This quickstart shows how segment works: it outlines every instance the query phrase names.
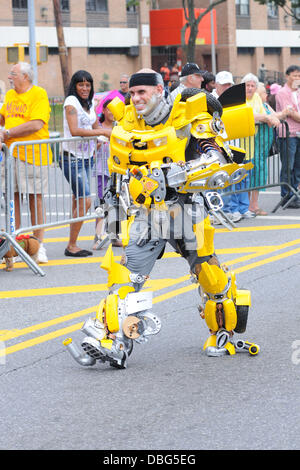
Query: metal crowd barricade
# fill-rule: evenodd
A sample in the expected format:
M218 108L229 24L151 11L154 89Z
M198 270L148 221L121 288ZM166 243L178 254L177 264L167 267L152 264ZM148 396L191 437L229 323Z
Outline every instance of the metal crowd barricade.
M1 172L0 195L1 207L0 211L1 219L1 225L0 236L2 240L0 248L0 255L1 259L5 255L12 245L17 253L28 265L35 274L45 275L39 267L23 249L16 240L14 234L14 196L12 174L12 160L8 148L3 144L0 154L1 158Z
M94 201L98 194L96 163L97 155L96 149L97 143L97 138L93 137L82 138L77 136L69 139L59 138L45 140L16 142L12 144L7 153L7 161L8 177L13 185L13 178L23 186L18 189L11 188L10 202L12 215L7 229L11 237L15 237L21 233L34 231L56 226L94 219L99 216L95 209ZM30 264L27 256L20 255L24 261L36 270L42 275L45 275L38 265L30 257ZM72 188L65 175L74 171L76 184ZM87 181L84 171L82 179L79 174L79 165L85 165L89 176ZM81 196L78 191L80 180L82 180L83 191ZM87 182L90 188L90 197L86 196ZM71 154L71 146L75 150L76 158ZM85 158L89 153L93 153L93 158ZM84 215L80 214L80 199ZM44 158L43 164L39 165L42 154ZM29 163L31 155L33 163ZM13 220L16 219L16 228Z
M0 253L1 260L9 248L9 242L7 238L7 234L6 229L9 225L7 217L8 212L7 207L5 195L5 181L7 176L7 172L5 170L5 165L7 152L7 148L4 143L0 152L0 161L2 170L2 174L0 180L0 228L1 226L0 234L1 238ZM2 177L4 172L4 178Z
M74 137L69 139L59 138L46 140L14 142L8 150L4 145L3 150L5 169L5 188L0 188L5 195L1 200L1 219L5 228L0 234L12 244L23 259L35 273L44 274L40 267L34 262L28 254L21 249L15 239L18 234L98 218L99 214L96 209L98 204L98 177L102 178L102 184L104 188L104 161L97 162L101 155L96 151L97 145L97 138L91 137L86 138ZM247 184L240 188L230 187L223 192L223 196L251 190L256 190L285 185L291 193L298 194L291 185L290 167L289 163L286 181L280 181L281 158L279 146L271 153L272 144L276 142L276 134L265 134L263 127L258 126L257 136L235 142L235 145L245 148L247 156L254 162L254 168L250 171ZM86 188L85 173L82 181L83 193L79 195L79 179L78 168L80 164L86 164L89 176L90 197L86 197ZM281 122L287 135L284 142L286 155L289 161L288 143L289 133L287 122ZM69 172L74 171L76 184L73 190L64 173ZM14 183L15 179L19 185L22 181L23 188L14 189ZM80 198L82 203L83 215L79 212ZM43 165L39 164L42 154L44 158ZM93 152L93 158L84 158ZM76 156L72 158L71 147ZM39 179L43 181L39 189ZM74 210L74 202L78 209ZM32 154L32 163L29 161Z
M0 161L2 172L2 174L0 180L0 229L5 230L7 225L6 216L6 206L5 201L6 201L4 197L5 196L4 191L4 182L3 173L5 170L5 166L4 168L7 151L7 147L3 144L2 148L0 151Z
M245 159L251 161L254 166L250 171L247 178L238 185L228 187L222 194L222 196L228 196L239 193L254 190L259 190L279 186L285 186L290 193L297 194L296 190L292 187L291 182L290 168L289 159L290 159L288 142L289 136L289 128L286 121L281 121L280 125L281 129L270 128L265 124L257 124L255 136L241 139L237 142L235 141L235 146L245 149L246 153ZM287 174L285 180L282 179L281 170L281 163L282 153L284 153L287 159ZM275 212L281 206L285 207L284 202L285 198L283 196L280 201L271 212ZM286 135L282 143L282 147L279 146L278 135L282 135Z

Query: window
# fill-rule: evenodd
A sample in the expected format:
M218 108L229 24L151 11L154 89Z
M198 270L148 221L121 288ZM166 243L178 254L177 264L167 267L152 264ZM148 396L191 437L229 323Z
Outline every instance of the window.
M296 22L296 19L300 19L300 7L292 7L292 13L294 16L294 22Z
M130 48L124 47L89 47L88 50L88 54L91 55L100 55L98 54L112 55L116 54L120 55L127 54L129 49Z
M88 11L107 12L108 10L107 4L107 0L86 0L86 10Z
M59 53L58 47L48 47L48 55L58 55Z
M267 55L274 55L279 56L281 53L281 48L279 47L265 47L264 50L264 54Z
M126 8L127 12L136 12L136 6L135 2L134 2L131 0L126 0Z
M267 14L269 18L278 18L278 5L277 5L273 2L268 2L267 5Z
M109 27L109 23L108 4L107 0L86 0L86 23L87 27Z
M27 0L12 0L13 25L16 26L28 26L28 4Z
M69 0L60 0L60 7L62 12L69 11Z
M26 9L28 8L27 1L28 0L12 0L12 8L15 9Z
M239 16L249 16L249 0L236 0L236 15Z
M157 47L153 47L151 48L152 56L153 56L159 57L160 63L160 67L164 62L168 62L168 64L175 64L177 61L177 47L175 46L159 46Z
M255 51L255 48L253 47L238 47L237 49L237 53L243 55L252 55L250 56L254 55Z

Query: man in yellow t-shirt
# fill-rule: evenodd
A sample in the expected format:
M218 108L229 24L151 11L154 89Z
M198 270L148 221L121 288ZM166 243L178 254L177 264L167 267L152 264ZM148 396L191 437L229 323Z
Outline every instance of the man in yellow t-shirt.
M23 61L12 66L8 78L13 88L6 93L4 102L0 110L0 123L5 129L0 131L0 147L3 142L9 147L13 142L49 139L48 124L51 111L46 91L42 88L32 84L33 74L31 66ZM13 155L17 159L14 185L15 199L15 219L16 229L20 227L21 220L20 211L20 194L28 194L32 226L45 224L42 194L47 191L48 183L48 172L45 166L52 163L52 155L49 144L38 145L18 146L13 150ZM38 262L48 262L47 255L43 243L44 229L38 229L33 232L41 243L38 258Z

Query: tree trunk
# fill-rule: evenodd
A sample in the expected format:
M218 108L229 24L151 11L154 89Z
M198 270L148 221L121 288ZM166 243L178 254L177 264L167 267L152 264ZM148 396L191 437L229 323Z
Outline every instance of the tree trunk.
M196 40L198 32L198 23L193 22L190 27L190 33L188 42L187 47L187 61L190 62L194 62L195 60L195 48Z
M194 62L195 58L195 47L199 24L202 18L214 8L218 5L226 1L227 0L211 0L210 5L206 8L204 12L200 14L197 18L195 17L194 4L194 0L182 0L182 6L183 6L186 23L181 30L181 38L182 46L186 54L188 62ZM185 38L185 33L188 27L190 31L188 39L188 43L186 45Z
M187 47L187 61L190 62L194 62L195 60L195 43L198 31L198 24L199 24L195 16L194 4L194 0L187 0L188 16L189 22L189 26L190 30L189 35Z
M62 23L62 18L60 6L60 0L53 0L53 5L56 27L57 37L60 62L62 78L65 97L66 96L70 80L68 65L68 53L64 38L64 33Z

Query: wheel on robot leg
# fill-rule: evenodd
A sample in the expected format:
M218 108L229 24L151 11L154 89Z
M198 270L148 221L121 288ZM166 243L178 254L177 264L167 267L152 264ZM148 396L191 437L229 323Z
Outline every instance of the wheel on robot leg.
M234 329L235 332L238 333L244 333L246 330L248 315L249 310L249 306L245 305L238 305L236 306L237 318L237 323Z
M234 345L237 352L247 351L250 355L254 356L258 354L260 350L260 348L257 344L242 340L236 340L235 342L234 340Z

